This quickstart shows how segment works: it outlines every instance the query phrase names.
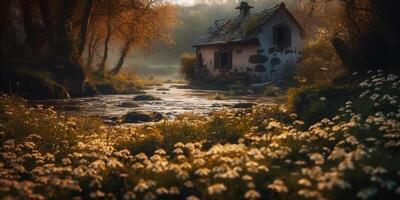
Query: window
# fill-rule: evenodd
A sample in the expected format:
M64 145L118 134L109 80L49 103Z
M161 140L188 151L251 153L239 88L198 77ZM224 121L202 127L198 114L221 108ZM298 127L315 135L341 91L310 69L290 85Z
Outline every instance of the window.
M281 47L287 47L291 45L291 30L285 25L278 25L273 28L273 33L274 45Z
M201 53L198 53L197 56L197 62L198 66L203 67L203 58Z
M214 55L214 66L217 70L217 68L222 69L231 69L232 67L232 51L225 51L221 52L215 52Z

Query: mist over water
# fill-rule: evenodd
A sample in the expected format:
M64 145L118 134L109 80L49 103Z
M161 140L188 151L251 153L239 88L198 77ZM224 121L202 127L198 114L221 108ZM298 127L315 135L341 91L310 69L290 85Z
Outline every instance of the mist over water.
M239 14L235 8L238 4L235 0L229 1L193 1L198 3L188 6L187 1L177 1L178 5L177 13L179 24L175 29L172 35L174 41L174 45L157 45L152 53L142 53L138 52L131 56L127 62L126 67L132 67L141 75L147 76L151 75L156 76L168 76L176 74L179 72L179 68L180 56L185 52L194 53L193 43L199 36L205 33L210 25L216 20L233 17ZM253 6L252 12L264 10L282 1L274 0L269 1L263 0L256 1L252 0L248 3ZM200 5L199 2L205 2L209 4L200 3Z

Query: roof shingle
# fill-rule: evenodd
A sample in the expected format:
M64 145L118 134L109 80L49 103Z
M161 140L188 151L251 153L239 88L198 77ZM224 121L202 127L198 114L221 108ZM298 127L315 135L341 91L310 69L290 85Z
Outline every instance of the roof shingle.
M259 12L251 14L242 21L238 15L232 18L217 20L208 28L207 32L199 37L192 46L198 46L207 45L228 43L233 42L240 42L255 39L258 33L261 29L265 22L272 17L281 6L280 4L269 9Z

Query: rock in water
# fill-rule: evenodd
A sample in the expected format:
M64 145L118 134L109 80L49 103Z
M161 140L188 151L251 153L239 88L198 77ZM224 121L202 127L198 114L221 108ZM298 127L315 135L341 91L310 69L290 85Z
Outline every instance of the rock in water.
M257 105L254 103L239 103L234 105L233 104L232 108L252 108L250 107Z
M123 102L117 105L117 107L119 107L132 108L139 107L139 106L137 103L133 102Z
M163 88L165 87L161 88L158 88L155 90L160 91L169 91L171 89L167 88Z
M144 112L134 111L136 112L131 112L127 114L123 117L123 123L133 123L150 122L156 122L160 121L163 117L163 116L161 113L157 112Z
M139 95L135 97L134 96L133 101L154 101L161 100L160 98L150 95Z

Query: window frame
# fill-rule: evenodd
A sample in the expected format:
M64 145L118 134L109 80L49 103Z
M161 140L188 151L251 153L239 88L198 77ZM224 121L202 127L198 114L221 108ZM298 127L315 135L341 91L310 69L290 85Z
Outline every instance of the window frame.
M214 54L214 69L224 69L228 70L232 69L233 65L233 61L232 50L226 50L222 51L215 51ZM223 63L222 60L223 55L226 62ZM225 65L222 65L223 64Z
M280 24L273 26L273 44L278 47L288 47L292 45L292 31L290 27L288 25L284 24Z

